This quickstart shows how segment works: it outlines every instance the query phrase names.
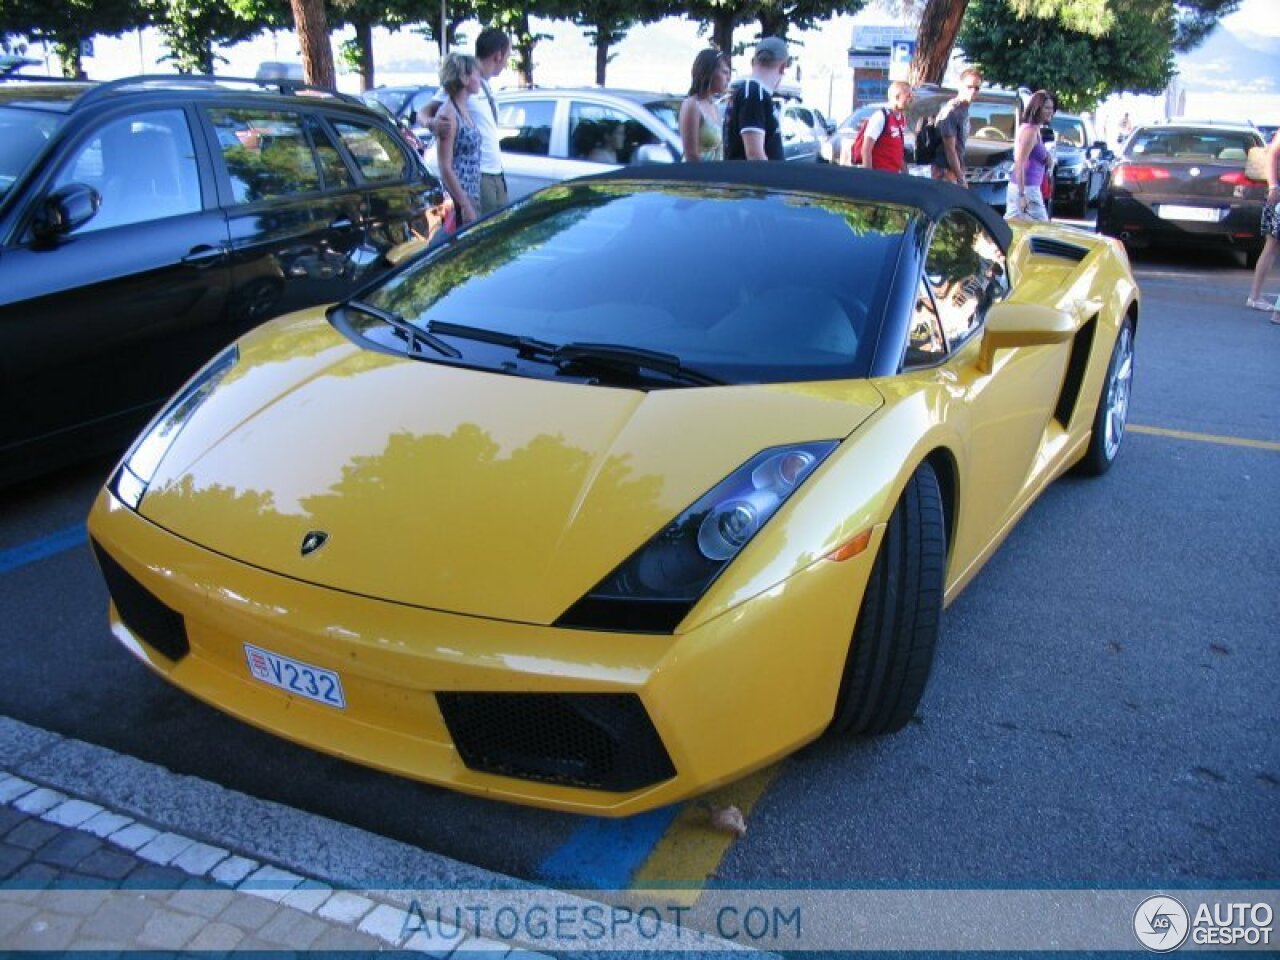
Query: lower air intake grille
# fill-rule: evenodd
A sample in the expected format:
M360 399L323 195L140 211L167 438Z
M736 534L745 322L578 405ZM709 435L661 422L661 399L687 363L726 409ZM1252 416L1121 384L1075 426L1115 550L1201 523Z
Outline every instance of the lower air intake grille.
M620 792L638 789L673 777L676 771L638 696L631 694L554 694L438 693L437 699L451 736L465 764L472 770L525 779Z
M158 600L121 567L95 540L93 545L97 560L117 612L127 628L136 636L171 660L177 661L189 654L189 644L182 616Z

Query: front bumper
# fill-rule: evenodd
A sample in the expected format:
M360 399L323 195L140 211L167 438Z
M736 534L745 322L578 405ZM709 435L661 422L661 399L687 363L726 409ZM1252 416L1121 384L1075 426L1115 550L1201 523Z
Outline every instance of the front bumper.
M103 491L91 512L92 540L136 586L180 619L187 649L139 635L154 626L123 621L113 593L112 632L131 652L175 685L239 719L306 746L388 772L479 795L569 811L613 816L631 814L686 798L766 765L822 733L831 720L850 637L882 529L864 553L846 562L817 561L773 588L684 635L660 636L583 631L463 616L353 595L277 575L209 552L144 520ZM628 768L609 790L585 787L546 768L532 778L475 769L477 755L495 748L454 742L460 714L482 701L479 721L490 741L509 728L517 744L526 732L519 709L559 694L561 705L580 699L601 730L618 733L620 763L651 763L640 773ZM346 708L325 706L252 678L246 662L245 641L269 651L340 675ZM517 708L490 722L482 711L496 702ZM648 723L669 766L643 740Z

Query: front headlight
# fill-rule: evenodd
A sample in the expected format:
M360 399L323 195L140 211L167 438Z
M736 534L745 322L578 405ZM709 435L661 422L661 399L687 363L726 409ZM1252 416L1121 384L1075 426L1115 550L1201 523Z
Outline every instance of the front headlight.
M760 452L692 504L560 617L556 625L564 627L663 633L673 630L716 578L789 497L838 444L835 440L775 447Z
M192 378L152 422L127 453L108 485L112 493L123 503L136 511L159 465L183 428L196 411L239 360L238 347L234 344L216 357Z
M1010 177L1013 166L1013 160L1007 160L989 167L982 167L971 170L969 178L972 182L992 183L1007 182Z

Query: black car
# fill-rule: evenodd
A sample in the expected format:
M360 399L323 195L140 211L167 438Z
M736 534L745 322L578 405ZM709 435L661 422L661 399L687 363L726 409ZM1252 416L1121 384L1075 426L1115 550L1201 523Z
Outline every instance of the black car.
M1110 168L1114 155L1103 142L1097 140L1087 119L1072 114L1056 113L1051 123L1055 146L1054 188L1053 199L1055 209L1064 214L1085 215L1087 208L1097 204L1110 176Z
M1141 246L1156 242L1205 246L1212 243L1239 252L1245 265L1252 269L1263 246L1260 223L1267 183L1250 178L1246 169L1249 150L1263 145L1261 135L1250 125L1168 123L1137 127L1126 141L1099 206L1097 231L1121 238L1127 246Z
M100 84L9 78L0 84L0 381L6 415L0 428L0 485L127 442L158 404L218 349L251 327L280 313L340 298L388 266L385 255L397 243L432 235L444 213L442 188L387 120L353 99L283 81L256 82L189 77L131 78Z

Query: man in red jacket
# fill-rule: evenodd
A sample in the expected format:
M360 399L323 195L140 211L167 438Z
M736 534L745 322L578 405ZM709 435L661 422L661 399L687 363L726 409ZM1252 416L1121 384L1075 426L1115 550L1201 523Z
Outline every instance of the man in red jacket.
M882 171L906 173L904 142L906 127L905 110L911 103L913 96L910 85L902 81L894 81L888 88L889 110L881 109L868 118L863 136L861 156L856 159L862 166Z

